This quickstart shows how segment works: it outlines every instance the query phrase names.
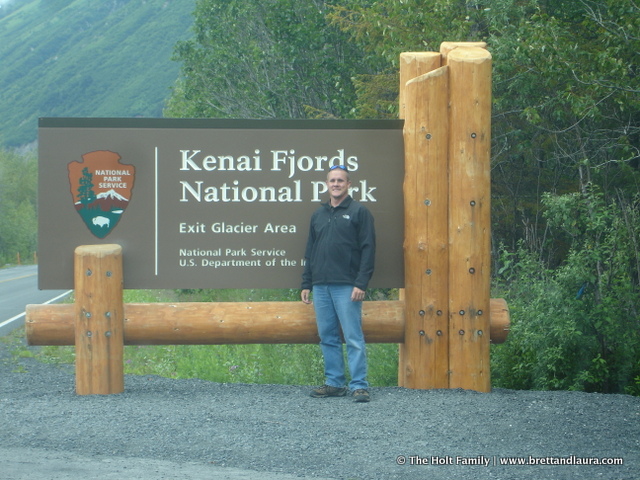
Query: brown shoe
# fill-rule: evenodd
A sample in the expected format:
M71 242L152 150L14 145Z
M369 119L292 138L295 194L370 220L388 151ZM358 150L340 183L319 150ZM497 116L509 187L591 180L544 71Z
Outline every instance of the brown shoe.
M315 398L338 397L345 396L347 392L347 387L335 387L328 385L324 385L316 389L312 390L310 395Z
M365 389L356 389L353 393L354 401L357 402L370 402L370 397L369 392Z

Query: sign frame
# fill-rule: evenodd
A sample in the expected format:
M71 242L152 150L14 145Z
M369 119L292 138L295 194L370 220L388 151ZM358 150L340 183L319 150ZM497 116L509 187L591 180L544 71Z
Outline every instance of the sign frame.
M404 171L403 120L275 120L104 118L40 118L39 123L39 289L73 288L72 256L74 248L80 245L115 243L122 245L125 259L124 288L299 288L310 214L329 197L321 192L329 164L346 163L355 189L352 196L370 209L376 220L378 250L376 270L370 286L380 288L403 287L404 277L403 252L404 212L402 186ZM78 185L70 181L71 164L80 172L91 154L112 152L122 167L94 168L91 172L110 175L94 175L94 185L118 185L128 179L118 174L135 173L126 210L117 205L122 221L110 220L106 213L83 220L79 214ZM246 236L265 234L266 227L279 241L248 241ZM177 239L201 238L169 247ZM94 231L108 228L112 229L101 238ZM167 224L165 218L180 217L180 221ZM274 222L261 221L274 215ZM219 214L223 220L213 221Z

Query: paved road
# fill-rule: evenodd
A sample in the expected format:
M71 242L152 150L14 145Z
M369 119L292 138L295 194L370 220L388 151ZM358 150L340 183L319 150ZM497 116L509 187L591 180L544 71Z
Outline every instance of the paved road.
M0 448L0 462L3 471L0 476L3 480L176 480L212 480L216 479L233 480L302 480L307 477L286 474L216 466L210 463L182 462L143 458L120 457L108 455L100 456L84 456L71 452L59 452L51 450L14 448ZM312 477L316 480L332 480L316 477Z
M0 335L6 335L11 331L24 325L24 314L26 305L33 304L53 303L63 298L72 291L58 290L39 290L37 286L37 265L29 265L0 269Z

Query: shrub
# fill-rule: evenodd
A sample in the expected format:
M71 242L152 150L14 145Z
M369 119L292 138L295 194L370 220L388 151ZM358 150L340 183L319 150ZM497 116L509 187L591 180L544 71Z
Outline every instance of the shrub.
M639 285L640 259L640 222L638 216L639 198L630 201L621 195L616 199L608 201L593 187L582 193L543 197L548 222L557 239L564 236L570 246L566 260L553 271L539 261L540 255L521 244L515 253L502 249L495 286L509 299L512 321L509 337L505 345L494 347L493 364L495 385L509 388L560 389L624 393L638 393L638 380L640 373L640 293Z

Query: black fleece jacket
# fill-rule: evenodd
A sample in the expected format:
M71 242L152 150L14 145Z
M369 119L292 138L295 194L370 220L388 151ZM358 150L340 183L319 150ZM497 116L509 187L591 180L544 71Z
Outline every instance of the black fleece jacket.
M349 284L365 290L374 271L375 249L375 240L374 219L368 209L348 195L336 208L332 207L329 202L323 204L312 214L309 233L305 254L305 266L302 278L302 289L311 289L314 284Z

